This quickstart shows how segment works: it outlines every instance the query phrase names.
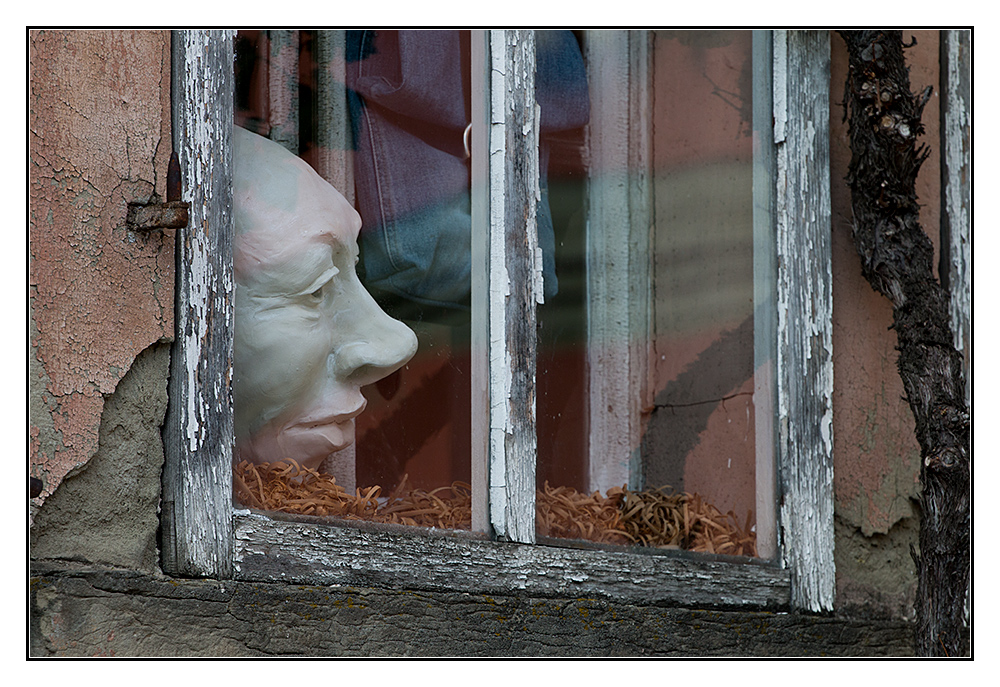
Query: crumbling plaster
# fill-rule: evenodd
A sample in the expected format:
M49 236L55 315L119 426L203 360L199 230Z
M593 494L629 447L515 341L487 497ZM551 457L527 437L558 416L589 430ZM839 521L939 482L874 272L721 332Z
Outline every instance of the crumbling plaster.
M159 343L140 353L114 392L105 400L100 426L97 450L84 467L68 475L37 512L29 535L32 558L81 562L152 573L159 571L157 532L159 524L160 478L164 457L160 430L167 407L167 382L171 346L167 343Z
M166 171L170 153L170 44L168 31L30 31L29 36L29 450L30 474L43 482L43 493L32 502L31 517L68 474L86 464L98 449L99 427L106 397L113 393L141 350L173 336L174 233L170 232L133 233L125 225L127 203L148 201L154 192L165 196Z

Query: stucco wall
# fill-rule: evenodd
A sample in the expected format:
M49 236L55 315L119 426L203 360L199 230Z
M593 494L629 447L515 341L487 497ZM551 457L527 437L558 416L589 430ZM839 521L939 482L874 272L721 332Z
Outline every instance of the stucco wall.
M113 393L105 399L98 435L98 449L82 468L67 476L36 513L30 533L31 555L39 559L69 560L158 573L160 564L157 538L161 472L164 456L160 431L167 405L167 376L169 367L170 345L161 342L140 353Z
M915 566L909 554L909 545L916 545L920 519L916 501L919 491L919 447L914 432L914 423L896 367L896 334L890 330L892 311L890 301L873 291L861 274L861 264L852 240L850 194L845 179L851 157L847 123L843 118L843 96L848 67L847 48L839 35L832 33L831 56L831 171L834 326L834 475L836 534L837 607L863 606L897 616L912 617L916 581ZM913 34L918 42L904 53L910 68L911 89L917 93L929 84L936 89L923 114L926 132L921 140L932 150L921 170L917 187L923 227L937 248L940 235L940 200L938 31L903 32L905 42Z
M173 336L174 232L136 233L125 228L127 203L147 201L154 192L165 195L165 177L171 148L169 106L170 82L169 31L33 31L29 33L29 473L43 482L43 493L31 503L31 517L68 475L81 469L98 450L100 425L107 397L114 392L140 352ZM105 447L105 451L129 451L128 444ZM165 380L164 369L149 373Z

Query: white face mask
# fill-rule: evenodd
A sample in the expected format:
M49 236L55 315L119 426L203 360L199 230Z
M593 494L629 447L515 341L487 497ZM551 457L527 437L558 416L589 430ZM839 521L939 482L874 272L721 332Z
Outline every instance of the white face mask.
M237 127L234 131L234 207L236 234L234 243L235 299L234 378L235 430L239 459L268 463L290 457L306 467L317 468L326 457L354 442L354 419L367 404L359 389L392 373L412 358L418 343L411 329L384 313L359 281L355 269L361 218L344 197L304 162L276 143Z

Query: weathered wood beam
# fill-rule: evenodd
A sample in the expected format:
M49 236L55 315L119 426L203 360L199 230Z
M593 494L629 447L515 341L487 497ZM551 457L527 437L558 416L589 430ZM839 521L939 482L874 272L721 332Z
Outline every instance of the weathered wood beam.
M408 527L369 523L311 524L253 511L236 512L235 564L238 579L319 584L361 585L394 589L421 589L471 593L612 598L625 603L647 603L710 607L787 609L789 600L789 573L773 565L757 564L686 552L639 552L574 549L488 540L462 532L416 530Z
M697 609L637 604L620 600L578 596L557 598L525 594L478 594L351 586L176 579L119 571L73 571L33 566L30 579L30 656L257 656L286 658L290 656L550 656L557 657L634 656L912 656L912 626L904 621L744 610Z
M536 390L536 303L542 299L541 254L537 236L536 207L540 197L538 147L539 115L534 93L535 65L535 44L533 31L496 30L490 32L490 210L491 216L489 268L490 318L490 472L490 514L496 537L529 544L535 541Z
M164 429L165 462L162 499L163 569L172 574L226 578L232 574L232 453L234 440L232 412L232 238L234 233L232 207L233 50L233 31L174 31L172 39L173 141L183 175L182 199L190 204L188 226L178 231L175 311L176 335L172 350L168 413Z
M831 212L829 164L829 94L830 60L829 34L825 31L775 31L773 48L774 82L774 134L777 175L776 193L778 346L777 350L778 448L780 490L780 526L784 558L792 573L792 607L816 612L832 610L835 590L833 503L833 400Z

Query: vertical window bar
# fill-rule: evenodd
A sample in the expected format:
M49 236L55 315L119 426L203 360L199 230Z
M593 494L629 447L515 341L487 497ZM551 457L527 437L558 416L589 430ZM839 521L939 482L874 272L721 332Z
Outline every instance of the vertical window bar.
M525 543L535 542L535 504L536 424L535 419L536 303L542 299L541 255L537 240L536 207L540 198L538 156L539 114L534 95L535 44L533 31L490 31L490 97L489 168L490 184L489 295L489 499L492 524L497 538Z
M653 110L652 61L652 31L629 31L630 97L630 119L629 153L630 159L629 194L630 230L628 240L630 252L629 309L630 388L629 457L628 486L635 491L645 488L642 472L642 417L654 404L654 385L651 379L653 367L653 293L653 168L652 145Z
M317 123L318 173L354 204L354 183L351 151L353 143L351 136L346 85L346 31L342 30L317 31L317 93L319 117Z
M773 85L771 31L755 30L753 34L753 170L754 372L754 405L756 448L756 536L758 556L769 560L777 554L776 493L776 476L775 455L777 442L775 430L776 387L775 378L776 330L775 284L776 280L776 260L774 214L774 148L772 91Z
M471 34L471 107L472 124L471 141L471 224L472 228L471 309L471 421L471 441L472 531L492 533L489 516L488 496L489 434L489 309L490 303L489 288L490 195L489 190L490 158L487 152L490 126L489 31L473 30Z
M290 30L269 30L268 35L268 106L270 130L269 137L293 153L298 154L299 148L299 32Z
M942 224L944 228L942 245L947 247L942 253L942 282L948 286L951 298L950 304L955 347L965 355L966 403L971 413L972 397L971 361L972 357L971 315L972 284L971 279L971 188L972 184L971 95L971 30L962 29L941 31L942 77L942 157Z
M829 140L830 43L828 31L775 31L773 41L776 195L778 349L776 359L779 480L781 490L780 527L783 558L792 575L792 607L817 612L832 610L835 586L834 566L833 439L832 287Z
M587 243L587 309L589 389L589 489L606 492L608 488L626 484L635 489L641 485L641 409L650 391L647 377L651 319L649 315L651 274L650 149L651 145L649 44L648 31L587 31L587 48L591 120L587 128L589 161Z
M176 338L172 348L168 411L164 431L166 461L163 478L163 568L171 574L225 578L232 576L233 536L232 484L233 426L231 376L233 338L232 213L232 139L234 103L233 40L236 32L191 30L172 33L172 81L173 143L183 174L182 200L190 202L189 225L178 234L175 297Z
M353 168L351 152L353 144L351 136L346 86L346 32L342 30L316 31L316 60L317 64L316 89L317 111L316 124L317 149L316 154L317 172L346 198L353 205L355 201ZM326 472L336 476L337 482L349 493L354 493L357 486L357 447L354 442L347 447L332 454L324 462L323 467Z

